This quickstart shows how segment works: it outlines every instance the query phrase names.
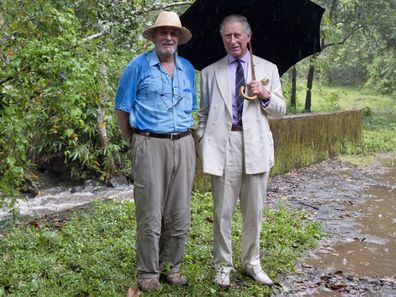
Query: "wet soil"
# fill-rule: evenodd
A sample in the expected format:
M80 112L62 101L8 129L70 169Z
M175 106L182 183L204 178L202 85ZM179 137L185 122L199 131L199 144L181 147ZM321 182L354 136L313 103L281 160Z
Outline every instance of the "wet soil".
M367 165L358 166L332 159L282 175L271 178L268 185L268 198L273 204L276 199L283 199L291 208L305 210L309 213L311 218L320 221L327 234L325 238L319 242L318 247L311 251L299 264L295 272L281 277L278 289L274 296L396 296L396 154L391 154L377 156L375 161Z

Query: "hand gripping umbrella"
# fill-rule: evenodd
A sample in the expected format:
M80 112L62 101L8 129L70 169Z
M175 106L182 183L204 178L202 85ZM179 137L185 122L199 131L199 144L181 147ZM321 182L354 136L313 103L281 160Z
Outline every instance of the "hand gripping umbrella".
M253 57L253 53L252 49L251 42L249 43L249 47L251 66L251 76L252 80L256 80L254 65ZM255 100L259 97L257 95L251 96L245 95L244 90L245 92L245 86L242 85L240 88L240 95L246 99L251 100Z
M325 9L308 0L205 0L197 0L180 17L183 25L191 31L192 39L186 44L179 46L178 51L179 55L188 59L196 69L200 70L222 58L226 54L219 31L222 19L229 14L240 14L246 17L250 24L253 35L255 54L276 64L281 75L289 68L303 58L320 51L320 22Z

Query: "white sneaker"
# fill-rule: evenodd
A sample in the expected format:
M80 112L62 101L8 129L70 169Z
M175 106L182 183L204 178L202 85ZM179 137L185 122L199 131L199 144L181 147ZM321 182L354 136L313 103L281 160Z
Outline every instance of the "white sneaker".
M260 266L256 266L252 267L246 267L245 270L246 273L258 282L263 284L265 285L269 285L269 286L273 285L273 282L268 276L262 269Z
M216 284L223 288L229 288L230 286L230 273L232 270L232 268L230 267L220 267L222 268L217 269L214 281Z

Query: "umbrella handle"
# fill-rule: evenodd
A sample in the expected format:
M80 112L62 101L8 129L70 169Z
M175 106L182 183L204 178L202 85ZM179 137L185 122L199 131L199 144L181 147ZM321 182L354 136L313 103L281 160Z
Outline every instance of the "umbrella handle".
M252 76L252 80L255 80L255 73L253 59L253 54L251 42L249 42L250 61L251 71ZM246 99L249 100L255 100L259 97L256 95L252 96L248 96L244 94L245 88L246 87L242 86L240 88L240 95Z
M245 88L245 86L241 86L240 89L240 94L243 98L244 96L244 99L251 100L255 100L259 97L256 95L252 96L248 96L244 94Z

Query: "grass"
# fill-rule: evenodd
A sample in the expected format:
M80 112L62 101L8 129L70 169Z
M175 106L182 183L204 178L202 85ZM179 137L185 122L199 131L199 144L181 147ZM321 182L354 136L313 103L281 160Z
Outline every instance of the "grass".
M134 204L130 202L97 202L87 210L80 210L66 221L54 217L50 220L33 221L28 224L21 225L8 230L6 237L0 241L0 296L124 296L127 288L137 286L135 259L135 233ZM233 221L234 260L237 271L233 276L233 281L236 285L225 291L213 284L214 271L212 265L212 201L211 194L201 194L195 193L192 202L192 228L189 234L182 271L189 278L190 284L186 289L163 284L159 292L147 294L143 296L266 296L271 293L269 288L261 286L242 274L239 262L241 219L238 210ZM293 270L298 260L306 250L314 246L323 233L319 223L309 220L304 212L290 212L279 202L277 208L267 208L264 212L264 217L261 246L263 267L275 281L279 275ZM275 287L275 291L281 288Z
M364 117L363 126L362 140L360 144L356 146L346 146L343 152L342 159L355 163L370 162L375 154L379 153L396 152L396 96L385 96L377 94L373 94L366 90L360 90L344 88L330 88L329 92L336 92L340 94L339 104L341 108L355 108L362 109Z
M382 95L363 88L331 87L315 87L313 90L312 107L312 112L333 111L343 109L361 109L364 114L362 140L359 145L346 145L340 159L354 163L367 163L374 159L376 153L396 152L396 95ZM298 110L302 110L305 94L301 92L297 94L299 99L297 107Z

